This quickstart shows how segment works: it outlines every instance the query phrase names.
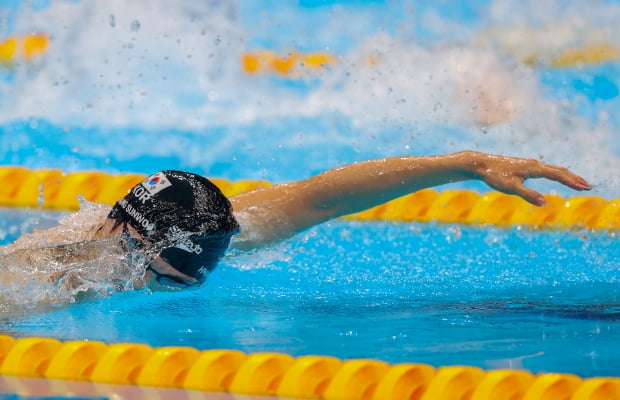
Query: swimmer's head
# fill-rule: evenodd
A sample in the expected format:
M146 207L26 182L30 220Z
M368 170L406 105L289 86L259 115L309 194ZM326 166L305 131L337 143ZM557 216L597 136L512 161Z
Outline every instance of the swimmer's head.
M115 204L108 217L115 220L116 224L128 224L136 230L146 242L158 249L160 257L178 271L194 278L200 283L204 282L209 272L213 270L228 248L232 235L238 232L239 226L233 215L230 202L212 182L205 178L195 174L185 172L168 170L153 174L138 185L134 186L129 193Z

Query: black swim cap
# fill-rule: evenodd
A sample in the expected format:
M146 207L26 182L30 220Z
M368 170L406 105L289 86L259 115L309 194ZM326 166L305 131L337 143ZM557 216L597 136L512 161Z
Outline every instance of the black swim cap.
M214 184L204 177L195 174L179 171L166 170L153 174L139 184L133 187L129 193L115 204L108 217L114 219L119 223L129 223L150 245L161 246L160 256L177 270L196 279L201 283L205 280L209 272L213 270L227 249L232 235L238 232L239 226L232 213L232 208L229 201Z

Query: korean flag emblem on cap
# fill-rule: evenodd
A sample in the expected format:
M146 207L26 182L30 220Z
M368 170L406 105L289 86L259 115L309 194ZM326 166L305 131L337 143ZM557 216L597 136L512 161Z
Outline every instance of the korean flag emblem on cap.
M148 177L142 184L145 188L149 194L154 195L166 188L172 185L171 183L163 172L158 172Z

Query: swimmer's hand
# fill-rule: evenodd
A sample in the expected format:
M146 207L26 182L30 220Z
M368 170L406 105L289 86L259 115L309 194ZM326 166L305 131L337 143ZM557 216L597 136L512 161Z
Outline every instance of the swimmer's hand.
M583 178L562 167L546 164L533 159L527 159L493 155L475 152L456 153L461 154L475 178L482 180L492 188L505 193L517 195L537 206L545 205L546 201L543 195L524 185L524 181L530 178L544 178L558 182L576 190L589 190L593 187Z
M329 170L307 179L261 189L235 196L231 200L235 214L246 216L241 234L231 246L244 251L283 239L327 220L367 209L404 195L423 189L454 182L476 179L486 182L490 187L505 193L518 195L533 204L541 206L546 202L541 194L523 185L527 178L545 178L556 181L577 190L588 190L593 187L582 178L564 168L545 164L535 160L494 155L471 151L435 156L393 157L355 163Z

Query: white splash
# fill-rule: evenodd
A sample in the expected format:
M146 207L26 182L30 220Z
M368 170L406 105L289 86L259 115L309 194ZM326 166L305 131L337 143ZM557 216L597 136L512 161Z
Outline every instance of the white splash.
M136 282L141 282L146 266L137 253L130 257L117 235L97 240L89 240L83 237L89 229L86 225L101 218L102 211L109 211L109 206L83 202L81 211L63 216L58 221L58 226L52 229L25 235L13 244L0 249L0 309L8 312L22 309L67 304L84 298L95 297L133 288Z
M548 59L567 47L603 42L617 44L620 5L606 2L591 2L585 10L580 2L541 2L495 1L487 8L483 24L473 26L424 10L412 1L393 2L393 17L399 16L397 29L385 22L384 29L371 29L373 8L353 7L343 11L335 7L332 15L306 30L295 26L304 22L291 6L256 16L256 25L242 16L247 2L155 0L147 6L140 2L82 0L75 2L56 1L38 12L23 6L14 25L14 32L48 32L52 43L44 57L30 64L22 63L11 72L13 78L0 82L0 123L41 117L59 126L93 126L102 128L140 127L144 133L135 137L118 137L119 146L84 146L84 152L127 159L149 154L183 158L189 165L201 165L207 157L244 146L255 147L270 155L276 148L267 146L263 137L248 134L252 126L300 121L284 133L272 134L267 142L288 146L299 136L308 149L319 148L334 142L373 155L440 153L468 148L485 151L533 157L568 166L591 179L598 187L597 193L610 197L620 195L613 136L620 122L601 108L599 119L593 122L579 116L577 103L547 98L540 83L541 70L519 63L524 59ZM323 43L340 40L343 23L349 35L358 22L359 40L341 47L337 63L318 76L299 81L304 90L295 90L273 77L244 75L239 61L244 51L256 50L254 42L261 23L282 27L281 32L292 31L292 37L269 37L272 46L285 52L296 46L309 48L313 40ZM162 137L158 147L148 146L154 140L150 132L169 128L200 132L201 139L188 146L173 137ZM324 124L326 131L315 132L303 124L308 119L327 121L331 118L348 120L354 131L344 131L337 125ZM415 36L415 20L440 40L432 42ZM209 133L211 129L223 127L226 134ZM340 160L322 160L326 167Z

